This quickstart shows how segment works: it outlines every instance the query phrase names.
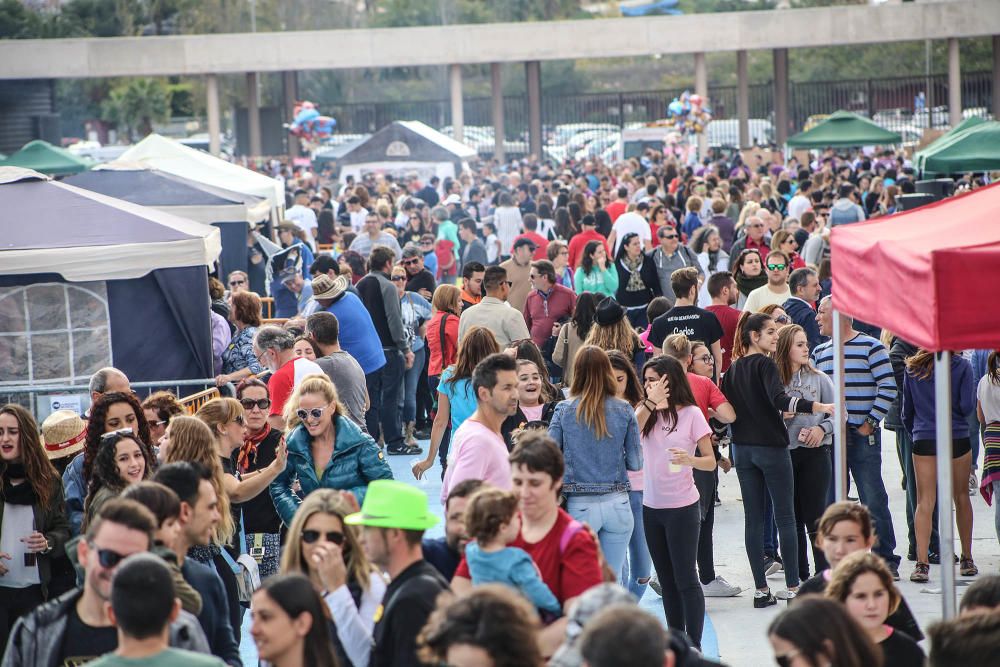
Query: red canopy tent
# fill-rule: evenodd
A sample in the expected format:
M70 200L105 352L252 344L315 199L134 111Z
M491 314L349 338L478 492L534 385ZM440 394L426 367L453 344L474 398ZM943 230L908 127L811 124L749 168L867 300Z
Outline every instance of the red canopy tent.
M937 352L934 373L936 391L935 414L951 415L950 350L1000 348L1000 309L996 308L1000 269L1000 183L973 192L878 220L837 227L832 231L831 248L833 282L835 383L837 387L837 420L835 424L835 477L838 499L842 499L846 490L846 427L844 406L843 343L839 317L840 312L887 329L918 346ZM936 419L938 498L952 498L952 439L950 419ZM955 570L942 564L942 609L945 619L955 615ZM952 563L954 526L951 511L940 513L941 564Z
M1000 311L997 307L1000 273L1000 183L976 191L882 219L833 228L832 237L833 308L898 334L912 343L934 351L993 348L1000 345Z

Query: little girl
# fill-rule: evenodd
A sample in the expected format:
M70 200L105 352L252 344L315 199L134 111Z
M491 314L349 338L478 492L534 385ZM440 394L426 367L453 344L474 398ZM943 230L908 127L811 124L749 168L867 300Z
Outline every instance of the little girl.
M501 244L497 235L495 224L490 222L482 224L482 232L485 239L485 244L487 252L487 265L492 265L497 264L501 253Z
M475 493L469 501L465 514L466 532L474 542L467 543L465 555L473 585L489 583L502 583L517 589L539 609L557 615L561 614L561 607L557 599L541 578L535 565L528 554L520 548L506 546L517 538L521 527L517 497L510 492L490 487Z

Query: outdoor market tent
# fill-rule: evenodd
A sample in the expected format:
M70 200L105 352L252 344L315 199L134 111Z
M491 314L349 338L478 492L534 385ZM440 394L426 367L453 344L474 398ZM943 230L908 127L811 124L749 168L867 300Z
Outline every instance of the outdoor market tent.
M866 118L851 112L841 110L832 114L813 128L790 137L786 142L788 146L796 148L856 147L865 146L897 144L903 140L899 134L885 129Z
M95 192L152 208L181 217L217 227L221 231L222 253L219 259L219 275L224 277L234 270L247 271L247 241L248 223L266 220L269 212L269 202L259 198L214 187L137 164L118 161L97 166L94 170L69 177L62 182Z
M983 121L959 131L946 135L916 154L916 163L918 170L924 173L946 174L1000 169L1000 122L992 121Z
M64 149L53 145L43 140L33 140L5 159L0 160L0 166L20 167L33 170L48 175L56 175L75 174L89 169L93 163L89 160L79 157Z
M879 220L838 226L831 233L834 312L846 314L897 333L910 342L937 353L935 360L936 415L951 414L950 355L952 350L1000 348L1000 311L986 305L996 303L996 286L1000 280L1000 226L991 223L1000 209L1000 183ZM952 439L950 418L936 419L938 498L952 498L951 458ZM835 457L838 499L846 488L844 421L835 419ZM953 541L952 511L941 511L941 563L952 563ZM942 567L943 613L945 619L955 614L954 567ZM838 415L843 415L843 374L835 373L838 384ZM843 352L835 324L835 364L842 367Z
M135 381L149 381L205 378L214 375L207 270L220 255L220 233L213 227L54 181L31 170L0 167L0 210L12 219L31 222L7 228L0 252L0 319L7 323L0 330L0 386L52 383L85 385L91 374L103 366L114 365Z
M435 175L440 178L455 177L468 167L468 161L478 157L476 150L445 135L418 121L396 121L379 130L369 138L338 159L341 182L349 175L358 180L371 173L391 173L399 176L415 172L424 181Z
M156 134L150 134L119 157L121 162L139 162L162 171L218 188L266 199L270 202L272 222L278 221L285 204L283 185L277 180L213 156L204 152Z

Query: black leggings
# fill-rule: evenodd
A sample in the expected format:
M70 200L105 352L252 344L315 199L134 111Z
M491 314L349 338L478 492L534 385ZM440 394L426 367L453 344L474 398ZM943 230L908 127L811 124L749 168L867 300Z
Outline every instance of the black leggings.
M704 624L705 608L704 594L696 571L697 541L701 519L699 503L695 502L687 507L664 509L655 509L643 506L644 532L652 561L662 588L662 600L668 627L686 632L696 646L700 649Z
M816 546L817 523L828 505L828 486L832 477L831 446L814 447L798 447L790 450L794 483L794 508L798 539L798 557L799 577L803 581L809 578L808 549L811 544L816 574L829 567L822 550Z
M718 468L712 471L693 470L694 481L700 496L700 528L697 553L697 562L699 577L702 584L707 585L716 579L716 573L714 567L714 552L713 537L716 489L718 485Z

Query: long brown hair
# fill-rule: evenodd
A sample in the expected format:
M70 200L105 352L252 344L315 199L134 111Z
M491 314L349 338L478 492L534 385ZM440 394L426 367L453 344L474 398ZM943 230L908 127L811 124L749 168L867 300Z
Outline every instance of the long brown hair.
M617 388L611 363L606 352L598 346L587 344L580 348L574 360L573 379L570 391L571 397L580 399L576 412L577 420L591 429L599 440L608 436L605 412L605 400L609 397L616 397Z
M235 532L235 525L230 509L230 500L225 490L220 456L216 453L215 436L207 424L200 419L188 416L173 417L170 423L169 446L163 463L170 463L184 461L201 464L211 471L212 477L211 482L218 498L221 519L214 538L216 542L220 544L228 542Z
M882 558L866 550L862 550L851 554L845 557L832 572L832 576L825 592L826 597L842 603L846 601L857 578L864 574L874 574L886 590L889 598L889 604L888 615L893 614L898 608L902 599L899 591L894 584L893 577Z
M618 350L631 357L641 346L641 342L632 327L627 317L624 317L616 323L609 326L604 326L594 322L585 340L585 344L595 346L605 350Z
M778 334L778 340L775 354L775 358L782 384L789 385L793 377L792 364L789 357L794 341L795 335L799 333L805 333L801 326L794 324L790 324L780 327ZM813 367L810 362L802 366L800 370L806 373L819 373L819 371Z
M923 348L919 348L917 352L911 356L905 359L906 371L913 377L919 380L925 380L933 377L934 369L934 353Z
M646 362L642 370L642 378L644 382L646 370L652 370L662 377L667 376L669 387L668 407L657 411L656 416L662 417L664 424L672 430L677 422L677 409L697 404L687 376L687 371L679 360L671 356L665 355L660 355ZM646 420L642 430L642 435L649 435L658 420L654 417Z
M990 382L995 385L1000 385L1000 354L998 354L999 351L995 350L989 354L987 362L987 375L990 379Z
M638 405L644 399L644 393L642 388L642 384L636 372L635 366L633 361L618 350L612 350L607 353L613 370L625 373L627 377L626 382L626 387L622 398L632 406Z
M20 456L24 467L27 481L38 499L39 506L48 509L55 495L55 488L60 479L57 471L46 455L41 440L38 425L29 411L17 404L7 404L0 408L0 414L8 414L14 417L18 423ZM7 463L0 463L0 477L6 472Z
M471 379L473 371L477 364L490 355L501 351L496 338L492 331L484 327L472 327L465 334L460 342L458 347L454 373L447 381L453 385L461 379Z

